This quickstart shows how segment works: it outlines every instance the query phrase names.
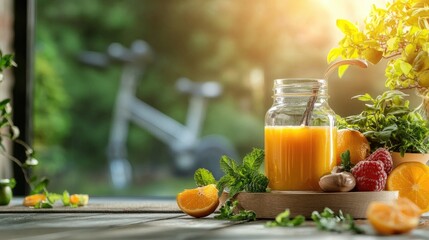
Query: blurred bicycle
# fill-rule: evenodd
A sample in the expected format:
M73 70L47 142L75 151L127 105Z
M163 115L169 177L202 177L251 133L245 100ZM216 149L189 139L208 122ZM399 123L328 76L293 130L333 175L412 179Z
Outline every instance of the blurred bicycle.
M199 136L205 117L208 99L219 97L223 91L220 84L212 81L206 82L194 82L186 78L179 78L176 83L177 90L190 95L186 123L183 124L158 110L136 97L137 84L145 69L153 57L153 52L147 43L141 40L136 40L129 49L118 43L112 43L108 48L106 53L101 53L87 51L80 53L79 60L86 64L98 67L106 67L112 64L118 64L122 66L122 73L120 81L120 86L117 93L112 125L110 131L107 155L112 183L117 188L123 188L131 182L132 176L132 168L127 156L126 140L130 121L147 131L167 145L171 151L174 161L174 171L182 175L189 175L198 167L206 168L213 172L216 178L221 176L219 160L222 155L227 155L236 159L238 155L229 140L220 135Z

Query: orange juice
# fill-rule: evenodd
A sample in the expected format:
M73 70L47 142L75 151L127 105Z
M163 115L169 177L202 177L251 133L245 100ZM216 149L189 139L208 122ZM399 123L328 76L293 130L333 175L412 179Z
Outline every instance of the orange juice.
M336 128L327 126L265 126L265 173L269 180L269 187L273 190L321 190L318 183L321 176L329 173L336 164L335 156L336 148Z

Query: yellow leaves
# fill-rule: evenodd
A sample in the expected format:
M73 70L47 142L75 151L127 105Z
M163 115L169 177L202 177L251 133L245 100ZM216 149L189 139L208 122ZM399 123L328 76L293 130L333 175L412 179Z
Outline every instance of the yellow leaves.
M341 56L341 50L342 52L341 48L337 47L338 48L332 48L328 54L327 56L327 60L328 64L332 62L336 59Z
M393 51L399 48L399 40L401 40L397 37L393 37L391 38L386 42L387 44L387 50L389 51Z
M412 69L413 68L412 65L404 61L399 61L399 67L401 71L404 75L408 75Z
M337 27L345 34L348 35L350 35L359 31L357 27L354 24L347 20L342 19L338 19L336 22Z

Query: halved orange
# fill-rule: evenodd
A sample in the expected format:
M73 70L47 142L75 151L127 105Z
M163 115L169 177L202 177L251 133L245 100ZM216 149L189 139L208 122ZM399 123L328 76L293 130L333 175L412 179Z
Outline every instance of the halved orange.
M32 207L39 203L39 202L46 201L46 195L44 194L35 194L24 197L23 205L28 207Z
M388 203L384 202L372 202L368 207L366 213L368 220L375 230L380 234L387 235L404 233L408 232L417 227L421 213L421 211L419 207L415 205L412 201L406 198L400 198L393 202Z
M387 181L387 190L395 190L399 191L399 197L404 197L409 199L415 203L422 211L422 213L429 211L429 167L424 164L417 162L406 162L399 165L395 168L392 171L389 175Z
M192 189L187 189L182 192L178 194L176 199L179 207L183 212L191 216L199 218L207 216L215 211L219 204L218 190L215 184L211 184L203 187L199 187Z

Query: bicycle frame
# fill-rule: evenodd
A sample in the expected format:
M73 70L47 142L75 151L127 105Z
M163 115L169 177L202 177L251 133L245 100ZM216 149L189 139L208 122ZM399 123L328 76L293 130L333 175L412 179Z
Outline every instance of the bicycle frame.
M108 55L92 52L86 52L81 57L82 61L94 66L106 66L112 61L121 64L123 68L116 100L107 153L112 180L115 187L122 188L130 182L132 173L131 166L128 160L126 144L128 133L129 123L133 123L144 129L167 145L174 153L175 170L186 172L195 166L197 159L204 160L208 152L212 153L227 152L234 153L227 141L218 137L200 139L199 135L205 115L208 98L216 97L220 95L222 91L221 86L216 82L195 83L185 78L179 79L176 86L179 90L190 94L190 99L185 125L158 110L136 97L137 83L152 55L149 45L142 41L135 41L129 50L116 43L109 45Z
M110 136L110 142L116 143L123 142L126 137L128 129L127 122L130 121L145 129L160 140L167 144L173 151L179 152L187 149L194 145L198 138L205 113L206 101L202 96L192 96L190 100L189 110L187 116L186 125L182 124L158 110L149 105L135 96L136 83L138 78L142 73L142 69L137 69L134 67L129 67L125 66L121 79L121 84L115 109L115 117Z

